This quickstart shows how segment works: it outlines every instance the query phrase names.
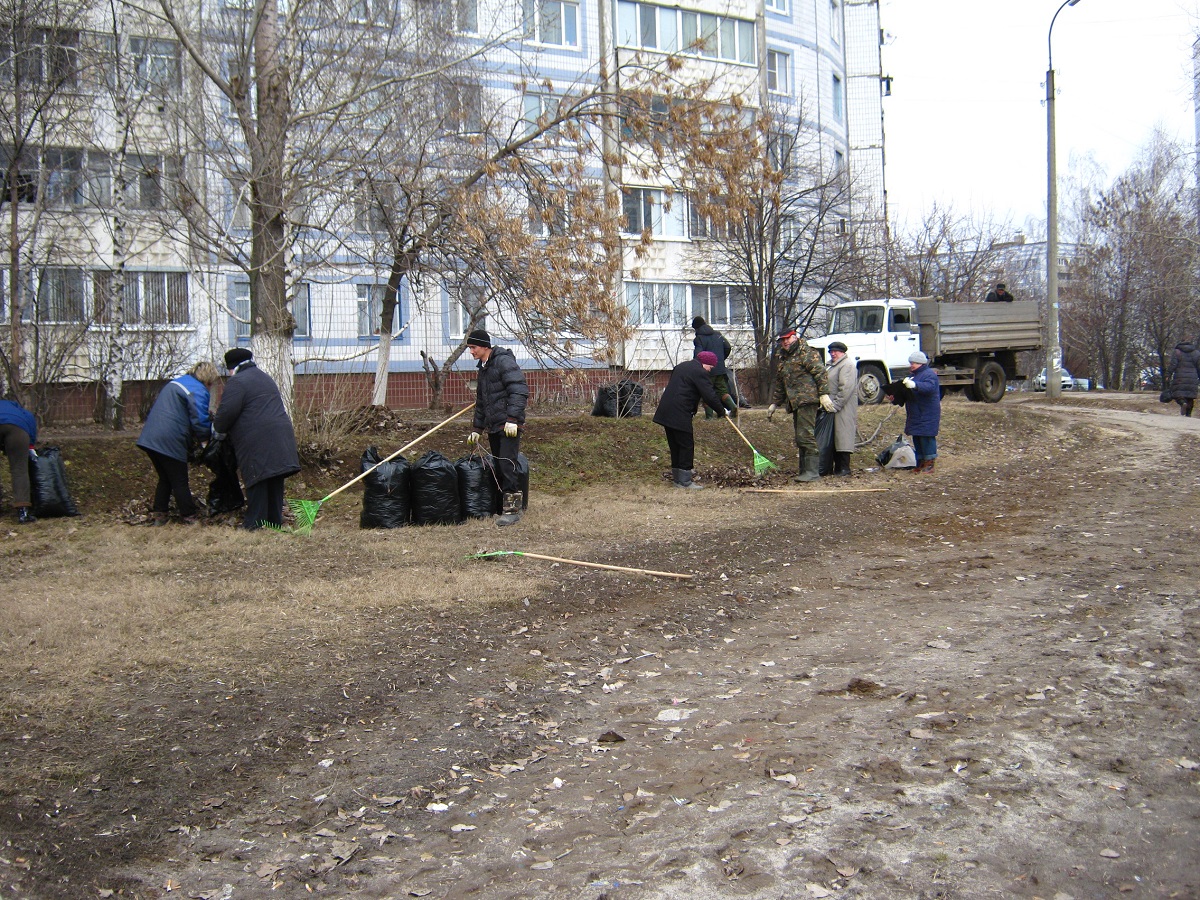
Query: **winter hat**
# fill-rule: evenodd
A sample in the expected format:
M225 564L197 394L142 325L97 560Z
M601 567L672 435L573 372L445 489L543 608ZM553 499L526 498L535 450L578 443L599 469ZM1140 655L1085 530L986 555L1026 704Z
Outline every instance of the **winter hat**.
M699 316L695 316L692 321L691 325L692 329L697 329L705 325L706 323L703 317Z
M789 330L779 334L778 339L780 342L792 336L796 335L796 330Z
M227 351L224 357L225 365L227 369L232 370L242 363L249 361L253 359L253 354L248 348L237 347Z
M476 330L471 332L467 340L467 346L476 346L484 348L491 348L491 343L490 336L485 330Z
M715 353L708 351L701 351L696 357L699 362L704 365L709 365L716 366L718 363L718 359Z
M833 341L828 346L829 351L839 351L845 354L848 350L848 346L843 343L838 341Z
M928 364L929 360L925 353L918 350L913 352L908 358L909 363L915 363L923 365Z

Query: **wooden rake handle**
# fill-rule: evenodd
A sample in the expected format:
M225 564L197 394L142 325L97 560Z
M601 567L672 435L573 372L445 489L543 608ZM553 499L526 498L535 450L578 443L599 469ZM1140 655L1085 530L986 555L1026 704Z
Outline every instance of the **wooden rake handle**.
M405 445L360 474L350 481L328 494L321 502L325 502L364 478L379 467L405 452L446 425L466 412L474 408L476 403L472 403L427 431L412 441Z
M725 418L741 438L752 451L756 453L758 452L737 425L731 416L726 415L722 417Z
M580 560L558 557L523 551L512 551L510 555L517 555L570 565L624 572L680 579L693 579L692 574L670 572L623 566L597 563Z

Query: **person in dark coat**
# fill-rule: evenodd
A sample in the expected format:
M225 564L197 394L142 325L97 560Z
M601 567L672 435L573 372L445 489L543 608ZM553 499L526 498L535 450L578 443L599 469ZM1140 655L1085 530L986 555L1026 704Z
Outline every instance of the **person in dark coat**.
M936 437L940 429L941 387L937 374L928 364L928 357L922 351L916 351L909 356L910 375L901 381L911 394L906 404L906 421L905 432L912 437L917 461L915 473L930 473L934 471L937 454Z
M170 498L174 496L181 521L189 525L198 523L197 508L190 489L188 464L193 444L209 439L211 432L210 391L220 378L218 370L211 362L200 362L188 373L172 380L161 389L144 423L136 445L147 453L158 477L152 508L150 524L158 526L167 524Z
M985 302L1013 302L1013 296L1007 291L1005 283L1000 283L996 284L995 288L986 295Z
M255 365L251 351L244 348L233 348L225 354L225 365L231 371L212 425L215 434L227 436L232 443L246 490L247 503L242 526L247 530L256 530L264 525L283 526L284 479L301 471L294 430L276 383Z
M12 502L19 524L30 524L36 521L31 509L30 452L37 439L37 422L33 414L12 400L0 400L0 442L8 459L12 482Z
M674 487L698 489L703 487L694 481L693 470L695 445L692 421L701 400L723 417L725 409L712 383L712 375L718 364L718 356L710 351L701 351L695 359L686 361L675 366L658 404L653 421L664 428L670 453Z
M502 494L502 513L496 525L505 526L519 522L522 510L522 497L518 469L519 446L529 392L524 375L511 349L492 346L490 335L484 330L475 330L468 336L467 349L477 362L477 396L473 420L474 430L468 437L468 443L473 445L478 442L482 433L488 435L491 452L500 477Z
M1185 340L1177 344L1173 352L1167 371L1167 382L1170 386L1171 397L1180 405L1182 415L1191 417L1195 401L1200 390L1200 351L1193 342Z
M725 337L706 323L703 317L697 316L692 319L692 327L695 333L693 341L695 358L702 351L712 352L719 361L712 372L712 386L731 417L737 417L738 403L732 396L729 381L729 371L725 363L733 349ZM710 418L715 414L710 408L706 413L706 418Z

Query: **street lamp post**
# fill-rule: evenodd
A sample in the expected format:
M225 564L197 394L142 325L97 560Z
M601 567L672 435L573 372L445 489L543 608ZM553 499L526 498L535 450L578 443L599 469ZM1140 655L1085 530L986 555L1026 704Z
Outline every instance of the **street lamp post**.
M1052 18L1048 32L1048 68L1046 78L1047 136L1047 244L1048 334L1046 368L1046 392L1048 397L1055 398L1061 394L1061 365L1058 287L1058 234L1054 72L1052 60L1052 33L1055 20L1065 7L1075 5L1081 0L1064 0Z

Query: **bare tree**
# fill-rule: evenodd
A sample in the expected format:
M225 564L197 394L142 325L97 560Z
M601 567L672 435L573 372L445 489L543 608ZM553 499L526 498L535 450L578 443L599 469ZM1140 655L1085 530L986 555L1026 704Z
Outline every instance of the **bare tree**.
M894 242L893 261L894 285L899 296L934 297L946 302L969 302L981 300L990 286L989 281L998 264L1000 251L1005 247L1009 226L980 220L936 204L912 230L897 234Z

